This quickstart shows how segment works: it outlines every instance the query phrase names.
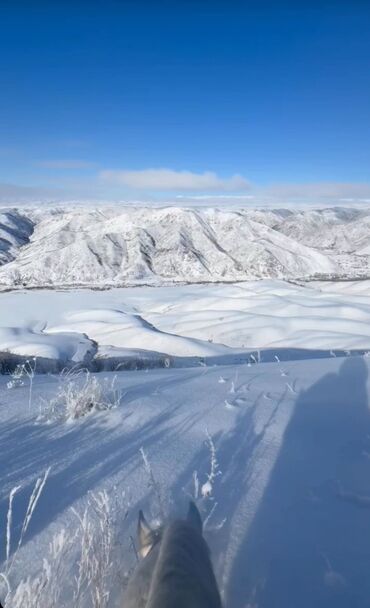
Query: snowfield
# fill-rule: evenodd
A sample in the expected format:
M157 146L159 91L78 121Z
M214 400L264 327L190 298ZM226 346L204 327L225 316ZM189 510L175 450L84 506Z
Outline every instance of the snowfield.
M369 358L349 357L232 366L126 372L118 375L115 388L123 393L120 405L73 421L39 419L39 405L54 399L61 381L58 377L39 375L33 379L32 406L28 409L29 383L8 389L6 376L1 377L1 451L3 477L0 492L0 517L5 531L9 496L14 487L20 486L13 500L10 554L17 553L8 573L10 592L8 606L93 606L88 590L82 601L73 600L78 573L73 564L81 562L80 553L82 518L92 496L108 498L114 513L102 521L114 533L113 564L107 571L105 585L110 591L108 606L121 606L126 579L136 562L133 544L138 509L142 507L152 522L172 514L184 514L189 497L195 498L205 521L205 532L226 606L241 608L247 606L368 607L370 592L370 545L368 536L370 509L370 475ZM42 479L46 471L50 471L19 551L15 552L28 502L37 477ZM108 387L114 374L99 374L98 382ZM44 572L38 585L31 585Z
M367 351L370 347L370 282L318 283L299 285L270 280L242 283L235 285L181 286L161 288L119 288L106 291L82 290L67 291L39 290L0 293L0 363L14 365L21 360L10 355L26 358L39 357L39 371L47 371L79 365L93 370L114 369L119 365L140 368L149 364L153 367L189 366L244 363L256 357L265 361L280 358L300 358L299 350L311 350L316 356L334 351Z
M333 208L321 210L230 210L211 208L190 208L166 207L162 208L107 206L97 209L60 207L53 210L42 208L10 209L0 214L0 286L91 286L158 285L178 283L231 282L263 278L306 279L315 277L344 278L369 277L370 245L370 212L369 208L357 209Z
M358 210L220 212L166 208L149 210L5 210L0 223L0 372L0 472L0 600L5 608L111 608L124 606L124 590L137 562L136 521L141 508L154 525L185 513L190 498L200 510L225 608L368 608L370 599L370 282L368 274L368 211ZM311 275L362 276L364 280L308 281ZM22 289L23 281L43 288ZM81 288L68 289L75 281Z

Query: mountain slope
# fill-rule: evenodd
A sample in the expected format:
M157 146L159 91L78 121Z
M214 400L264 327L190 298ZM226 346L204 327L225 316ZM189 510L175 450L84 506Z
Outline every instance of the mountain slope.
M28 243L33 230L33 222L28 218L20 214L16 211L4 211L0 213L0 265L11 261L16 258L19 248Z
M53 210L11 211L0 225L0 231L8 230L7 241L0 238L0 285L51 286L112 286L116 285L190 283L246 280L263 278L304 279L321 276L354 278L367 275L370 264L370 210L333 209L296 211L282 210L245 210L197 209L172 207L160 208L140 208L117 206L98 209L68 207Z

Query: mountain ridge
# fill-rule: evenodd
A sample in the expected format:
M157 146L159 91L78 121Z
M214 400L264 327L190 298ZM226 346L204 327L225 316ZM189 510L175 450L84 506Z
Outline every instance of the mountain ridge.
M370 275L370 209L353 209L338 207L318 210L306 209L239 209L167 207L117 207L34 209L13 208L0 213L0 287L87 286L104 287L147 284L151 285L241 281L268 278L292 280L307 280L315 278L364 278Z

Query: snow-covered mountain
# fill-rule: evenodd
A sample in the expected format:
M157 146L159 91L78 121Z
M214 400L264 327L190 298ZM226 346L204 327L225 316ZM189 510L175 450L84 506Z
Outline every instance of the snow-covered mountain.
M88 207L26 210L12 209L0 214L0 286L70 286L83 285L98 286L233 281L264 278L305 279L317 277L352 278L370 275L370 209L355 209L335 208L319 210L249 210L202 209L171 207L159 208L114 206L92 209Z
M0 265L7 263L15 259L17 255L19 248L29 242L29 238L33 231L33 222L23 214L18 213L17 211L3 212L0 211Z

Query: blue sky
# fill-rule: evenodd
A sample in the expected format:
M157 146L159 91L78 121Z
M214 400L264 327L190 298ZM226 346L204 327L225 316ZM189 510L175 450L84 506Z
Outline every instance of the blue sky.
M370 197L370 1L332 2L197 1L83 1L24 2L2 0L0 7L0 181L3 193L46 194L115 198L196 196L301 197L352 198Z

